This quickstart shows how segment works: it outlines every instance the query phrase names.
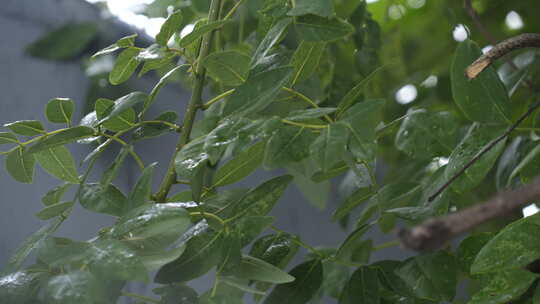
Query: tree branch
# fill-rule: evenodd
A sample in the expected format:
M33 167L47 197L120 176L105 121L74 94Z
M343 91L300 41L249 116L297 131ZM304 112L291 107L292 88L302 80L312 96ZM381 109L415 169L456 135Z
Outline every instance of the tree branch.
M460 170L455 174L443 185L433 194L428 198L428 202L431 202L447 188L459 177L470 167L477 161L486 153L491 150L494 146L504 139L515 129L528 117L537 109L540 107L540 102L537 102L529 108L527 112L525 113L512 125L501 135L494 140L488 145L486 146L479 152Z
M405 228L400 230L398 233L402 246L409 249L420 251L434 250L439 248L451 239L461 234L466 232L479 225L495 218L506 216L509 212L527 205L540 198L540 178L536 178L534 181L517 189L501 192L491 199L485 202L451 214L441 217L430 219L423 223L410 229Z
M499 58L505 55L514 50L524 48L533 47L540 48L540 34L527 33L512 37L497 44L490 50L484 54L475 61L466 69L465 74L469 79L473 79L486 68Z

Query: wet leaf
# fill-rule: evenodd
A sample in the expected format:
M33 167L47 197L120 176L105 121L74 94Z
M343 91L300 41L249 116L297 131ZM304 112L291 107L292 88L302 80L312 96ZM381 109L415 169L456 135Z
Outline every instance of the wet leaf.
M472 40L467 40L460 43L456 50L451 69L451 75L452 93L454 100L467 118L474 121L488 123L500 123L509 124L511 120L510 102L504 85L493 68L489 67L474 79L470 80L465 76L465 69L482 54L480 48Z

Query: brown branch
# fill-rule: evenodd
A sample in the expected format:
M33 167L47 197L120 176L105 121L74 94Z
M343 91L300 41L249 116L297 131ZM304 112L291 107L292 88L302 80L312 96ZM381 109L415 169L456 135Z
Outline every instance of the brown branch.
M486 29L480 20L479 16L475 10L472 5L471 0L464 0L464 6L465 10L471 18L476 26L488 42L492 44L496 44L496 40L494 36Z
M466 11L473 21L475 25L484 37L490 44L495 45L497 44L497 40L495 38L488 29L484 26L479 17L477 13L474 9L472 5L471 0L464 0L464 7ZM538 92L539 90L537 86L525 78L523 82L526 87L534 93ZM514 62L510 58L505 60L514 71L518 71L519 69Z
M523 207L531 203L540 198L540 178L537 178L532 182L514 190L501 192L491 199L485 202L451 214L441 217L430 219L423 223L410 229L401 229L398 233L402 245L406 248L418 251L434 250L439 248L451 239L470 230L475 227L492 219L508 215L510 211Z
M540 34L529 33L525 33L514 37L512 37L497 44L490 50L484 54L475 61L466 69L465 74L470 80L474 78L497 59L505 55L514 50L524 48L533 47L540 48Z
M456 173L443 185L433 194L428 198L428 202L431 202L447 188L470 167L477 161L486 153L491 150L494 146L504 139L538 108L540 107L540 102L537 102L529 108L527 112L525 113L512 125L501 135L494 140L488 145L486 146L479 152L460 170Z

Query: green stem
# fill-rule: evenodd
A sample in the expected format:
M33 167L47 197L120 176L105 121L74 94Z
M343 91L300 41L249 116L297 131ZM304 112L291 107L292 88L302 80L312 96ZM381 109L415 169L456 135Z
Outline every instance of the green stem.
M394 240L392 241L388 241L390 242L383 243L377 246L373 247L372 251L376 251L392 247L400 245L400 242L398 240Z
M296 126L308 128L313 129L324 129L328 127L328 125L323 125L309 124L297 122L292 121L284 119L282 119L282 122L288 124Z
M143 121L137 124L137 125L150 124L161 124L169 127L172 129L173 129L178 132L182 129L182 127L173 123L167 122L169 121L153 120L149 120L147 121Z
M223 19L223 21L225 21L231 18L234 14L238 8L245 0L239 0L227 14Z
M144 163L138 154L132 149L130 149L129 152L140 168L142 170L144 170L145 166ZM103 136L113 141L115 141L124 146L128 146L129 144L123 140L117 137L116 135L112 136L105 133L101 133L100 131L99 135Z
M160 303L160 301L152 298L141 295L123 291L121 293L122 296L129 297L146 302L148 302L158 304Z
M313 107L315 108L319 108L318 104L313 101L313 100L301 93L291 88L286 87L282 87L282 91L283 90L289 93L298 97L302 100L309 104ZM334 122L333 121L328 115L324 115L325 119L330 123Z
M197 64L195 72L195 83L190 101L185 116L181 134L171 160L165 177L156 196L157 203L165 201L171 187L176 180L175 163L176 154L189 142L191 133L197 112L202 102L202 92L204 87L206 71L202 64ZM197 61L201 62L203 58L207 57L210 52L213 32L211 32L204 35L198 57ZM221 0L212 0L210 7L208 18L208 22L213 22L218 19Z
M211 100L204 104L202 108L205 110L222 99L227 97L234 93L235 89L231 89L227 91L211 99Z
M192 216L200 216L206 219L207 218L211 218L218 222L221 226L225 226L225 221L224 221L218 216L212 213L206 212L190 212L189 215Z

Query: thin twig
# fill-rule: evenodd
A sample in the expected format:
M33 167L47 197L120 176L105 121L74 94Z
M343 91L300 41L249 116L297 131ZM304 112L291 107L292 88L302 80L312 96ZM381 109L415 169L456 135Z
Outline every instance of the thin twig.
M497 40L485 26L484 26L475 10L472 5L471 0L464 0L464 7L467 12L477 27L484 37L490 44L495 45L497 44ZM539 91L537 86L526 79L524 79L524 85L530 90L535 93ZM514 71L518 71L519 69L513 61L512 59L505 60Z
M469 79L473 79L486 68L499 58L505 55L514 50L523 48L534 47L540 47L540 34L526 33L505 40L501 42L496 45L491 49L480 57L475 61L466 69L465 74Z
M459 171L455 174L442 186L433 194L428 198L428 201L431 202L448 187L470 167L477 161L486 153L491 150L494 146L504 139L515 129L528 117L537 109L540 107L540 101L531 106L528 111L521 116L516 122L501 135L494 140L488 145L486 146L479 152Z
M507 216L511 211L521 208L539 199L540 197L540 177L532 182L517 189L508 191L501 192L491 199L483 203L475 205L466 209L438 218L430 219L423 223L410 229L401 229L398 233L401 240L401 244L406 248L418 251L434 250L440 248L449 240L476 227L481 224L495 218Z

